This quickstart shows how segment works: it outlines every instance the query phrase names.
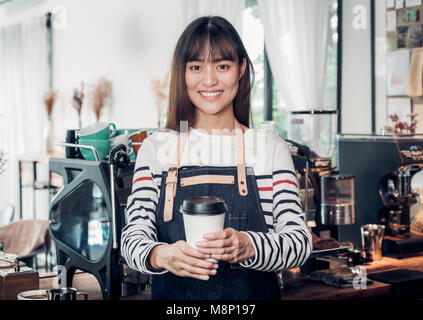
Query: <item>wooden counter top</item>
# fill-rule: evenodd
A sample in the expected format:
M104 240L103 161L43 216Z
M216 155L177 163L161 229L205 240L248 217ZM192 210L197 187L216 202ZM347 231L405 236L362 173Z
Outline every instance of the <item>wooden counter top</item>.
M334 288L327 285L309 280L304 280L295 287L293 286L286 288L282 291L282 300L343 300L385 297L391 296L391 285L375 281L371 284L362 289L346 288ZM418 255L410 256L400 259L385 257L382 260L373 262L365 266L365 268L368 274L404 268L412 270L423 271L423 252ZM75 274L72 287L77 288L80 292L87 293L90 300L102 300L102 297L99 284L93 275L79 271ZM48 275L40 275L40 289L50 289L57 286L57 278L52 274ZM123 300L149 300L149 292L143 292L142 295L122 297Z
M386 297L391 295L391 286L388 284L375 281L364 289L346 288L334 288L322 283L309 280L305 280L302 284L297 287L289 287L282 291L282 300L339 300L356 299L371 298ZM419 271L423 271L423 253L412 255L408 255L402 259L398 259L389 257L383 257L382 260L376 261L373 262L364 266L368 274L372 274L380 272L389 271L399 269L407 269Z
M419 271L423 271L423 253L417 253L419 254L409 255L402 259L398 259L389 257L383 257L382 260L372 262L372 263L365 266L369 274L374 273L393 270L403 268Z
M79 292L88 294L88 300L103 300L100 286L96 278L91 274L77 270L74 276L72 285L69 286L78 289ZM54 288L58 288L57 276L51 272L50 274L40 275L39 288L41 289L48 290ZM149 293L144 291L142 295L130 296L120 298L123 300L149 300Z

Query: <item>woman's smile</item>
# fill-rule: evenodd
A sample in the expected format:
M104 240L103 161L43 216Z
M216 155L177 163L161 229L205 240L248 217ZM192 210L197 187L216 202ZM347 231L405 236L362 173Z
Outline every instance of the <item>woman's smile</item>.
M208 100L212 100L209 98L218 98L223 92L223 90L219 90L215 91L199 91L200 95L207 99Z
M214 91L199 91L199 93L204 100L208 102L213 102L219 100L222 95L224 91L225 90L218 90Z

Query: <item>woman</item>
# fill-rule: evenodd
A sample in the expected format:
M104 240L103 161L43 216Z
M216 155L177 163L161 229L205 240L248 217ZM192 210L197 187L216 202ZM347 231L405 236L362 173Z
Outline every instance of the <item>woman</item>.
M122 233L121 250L129 266L144 273L152 274L152 299L280 299L280 293L275 272L303 265L311 251L311 236L305 224L299 198L296 177L289 149L281 138L268 131L249 129L252 64L237 32L229 22L220 17L202 17L192 22L182 34L177 44L172 62L167 131L155 133L144 141L137 157L132 195L128 198L127 223ZM204 241L197 242L195 248L186 244L182 218L178 209L183 200L194 195L208 195L223 198L228 207L223 231L203 235ZM211 175L233 175L236 179L234 184L221 184L203 179L201 185L181 186L180 179L186 177L206 177Z

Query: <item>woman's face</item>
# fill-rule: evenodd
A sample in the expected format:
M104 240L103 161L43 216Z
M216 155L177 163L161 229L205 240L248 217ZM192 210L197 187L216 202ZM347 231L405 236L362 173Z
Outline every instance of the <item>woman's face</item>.
M216 115L231 107L238 90L239 82L245 71L246 63L245 58L240 68L238 61L223 60L219 61L195 61L186 63L186 71L185 78L189 97L191 101L196 107L196 112L202 112L211 115Z

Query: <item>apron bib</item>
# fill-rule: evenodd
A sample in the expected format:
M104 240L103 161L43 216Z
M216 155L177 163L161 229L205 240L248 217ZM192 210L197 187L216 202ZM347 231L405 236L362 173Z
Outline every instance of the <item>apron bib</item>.
M258 190L254 173L246 175L242 132L239 123L235 121L237 137L237 166L229 167L215 167L211 166L193 167L179 167L180 152L186 140L187 135L181 137L178 144L176 159L173 166L162 176L159 202L156 214L156 221L158 241L171 244L180 240L186 240L182 214L178 211L185 199L197 196L213 196L221 198L225 201L228 210L225 216L224 228L231 227L239 231L268 232L259 199ZM152 275L152 300L237 300L280 299L280 291L275 272L265 272L243 268L238 264L231 264L225 261L218 261L219 267L216 275L211 275L208 281L176 276L170 272L160 275Z

